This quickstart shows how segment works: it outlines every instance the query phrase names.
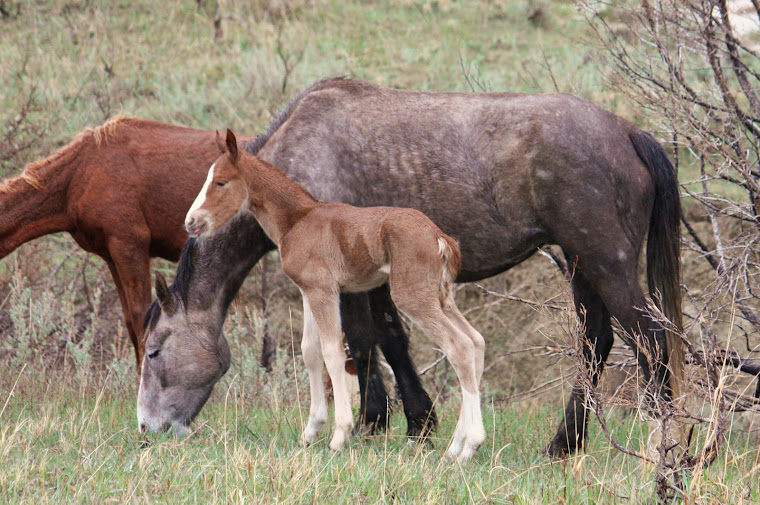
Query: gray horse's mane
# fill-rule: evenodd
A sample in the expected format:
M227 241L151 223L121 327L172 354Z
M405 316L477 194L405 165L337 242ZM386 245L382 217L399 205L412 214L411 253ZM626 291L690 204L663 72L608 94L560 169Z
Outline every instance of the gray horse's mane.
M171 295L181 301L182 307L186 307L188 296L190 283L194 268L194 263L193 261L194 253L198 246L198 240L194 237L189 237L182 251L174 280L169 289ZM146 312L144 322L144 331L149 329L153 331L159 320L161 313L161 308L157 299L154 299Z
M290 116L303 97L311 92L331 85L340 81L349 81L350 79L345 76L339 76L322 79L310 85L293 98L271 123L267 127L265 132L248 142L246 149L251 155L256 155L271 137Z

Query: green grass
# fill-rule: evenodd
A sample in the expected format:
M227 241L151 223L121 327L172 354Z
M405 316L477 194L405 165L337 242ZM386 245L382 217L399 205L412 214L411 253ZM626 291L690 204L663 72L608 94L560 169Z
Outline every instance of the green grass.
M612 449L594 421L591 428L588 452L562 461L553 461L541 454L557 419L560 409L516 404L505 406L487 405L484 411L488 439L473 461L462 465L441 458L457 416L458 403L453 399L438 407L442 423L432 445L407 445L402 415L396 414L386 435L351 440L341 454L330 453L325 438L305 449L297 443L307 410L306 398L267 393L271 384L244 384L240 376L226 378L196 421L194 434L181 440L170 434L141 436L136 429L134 397L131 375L88 376L84 381L60 375L37 375L15 369L16 386L5 401L0 420L0 503L385 503L647 503L653 499L653 468ZM702 503L756 503L760 496L757 436L736 430L725 458L706 471L686 476L687 497ZM635 450L645 443L646 424L615 410L610 416L610 425L616 437ZM303 395L306 384L293 384Z
M0 502L5 503L541 503L649 503L653 498L653 468L613 449L593 421L587 452L563 461L551 460L541 453L555 426L560 409L517 404L505 406L485 405L484 413L488 439L473 461L462 465L442 458L457 417L457 400L450 400L438 407L443 421L431 445L409 445L404 436L403 416L397 413L387 434L350 441L341 454L328 451L326 437L307 449L297 443L307 412L306 384L291 379L295 394L292 398L265 379L251 385L239 376L226 377L196 421L193 435L179 440L170 433L143 436L136 431L134 391L130 370L75 379L65 374L40 374L18 367L2 383L8 386L0 419ZM686 496L696 503L757 503L760 493L757 475L760 452L757 435L740 430L730 433L730 448L711 469L685 475ZM615 437L635 450L646 444L646 424L621 411L613 411L608 420Z

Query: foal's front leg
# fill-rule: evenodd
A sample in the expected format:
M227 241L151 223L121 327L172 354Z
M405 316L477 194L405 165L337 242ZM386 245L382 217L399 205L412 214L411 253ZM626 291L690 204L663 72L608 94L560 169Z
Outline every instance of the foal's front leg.
M346 380L345 357L342 340L339 305L339 295L337 291L333 292L318 290L313 290L304 294L308 298L310 307L319 330L319 337L323 356L333 387L335 411L335 430L329 446L331 450L337 451L341 449L350 435L353 424L349 392Z
M307 297L302 292L304 313L303 336L301 345L302 355L309 376L310 390L310 406L308 423L302 434L301 440L305 446L315 442L319 432L327 420L328 412L324 384L322 377L323 358L320 346L318 328Z

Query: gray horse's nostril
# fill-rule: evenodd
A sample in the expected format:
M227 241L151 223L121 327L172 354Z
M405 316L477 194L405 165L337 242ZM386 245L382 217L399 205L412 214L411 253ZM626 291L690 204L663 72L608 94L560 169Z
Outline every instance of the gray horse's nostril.
M139 431L140 433L144 433L146 428L146 426L144 422L140 422L139 425Z

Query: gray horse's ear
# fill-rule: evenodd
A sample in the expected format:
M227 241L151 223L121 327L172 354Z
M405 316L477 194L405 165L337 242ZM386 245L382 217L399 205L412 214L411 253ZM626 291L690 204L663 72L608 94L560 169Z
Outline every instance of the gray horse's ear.
M225 145L220 136L219 130L215 130L215 134L216 142L218 148L221 154L223 154L227 152Z
M233 162L233 163L237 162L239 155L237 143L234 133L229 129L227 129L226 140L226 146L229 153Z
M170 292L165 278L163 274L159 272L156 272L155 282L155 286L158 303L162 310L167 316L171 316L174 312L176 307L176 303Z

